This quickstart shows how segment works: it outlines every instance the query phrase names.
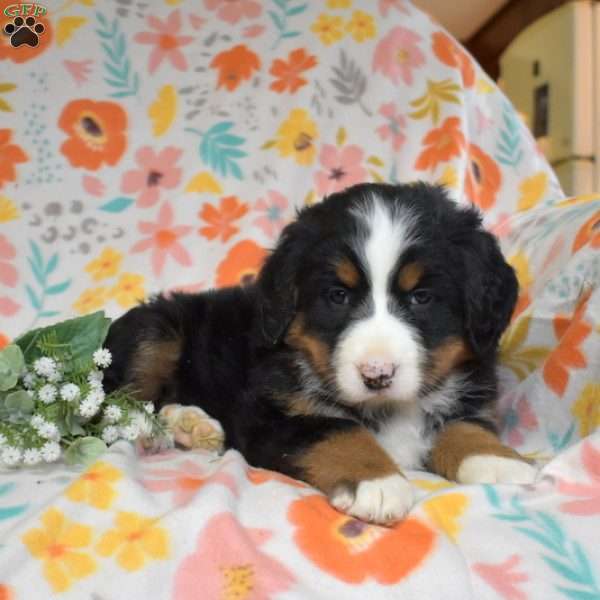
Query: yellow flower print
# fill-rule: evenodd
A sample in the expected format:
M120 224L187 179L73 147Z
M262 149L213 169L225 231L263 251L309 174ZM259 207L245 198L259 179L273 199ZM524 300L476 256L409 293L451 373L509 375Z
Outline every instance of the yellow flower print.
M123 273L120 277L116 285L111 289L110 294L122 308L128 308L145 299L144 281L144 277L140 275L129 273Z
M588 383L583 389L575 403L571 406L571 411L574 417L578 419L579 423L579 433L582 438L588 436L598 428L600 428L600 383Z
M116 518L115 527L104 534L96 548L99 554L106 557L116 554L117 563L124 569L128 571L136 571L143 567L146 561L151 560L164 559L168 557L168 535L165 529L156 525L156 519L148 518L132 512L119 512Z
M280 155L284 157L292 155L295 161L301 165L309 165L313 163L316 154L316 150L314 142L318 135L318 131L315 123L309 116L306 110L302 109L293 109L286 120L282 123L277 133L278 138L275 144L279 151Z
M187 185L185 189L186 192L191 192L206 193L219 194L223 193L223 189L217 180L207 171L203 171L196 174Z
M8 198L4 196L0 196L0 223L6 222L18 219L20 216L19 210L13 201Z
M353 13L351 20L346 24L346 31L351 34L354 40L360 43L368 39L375 37L377 31L373 17L367 13L358 10Z
M105 287L98 287L89 289L83 292L73 305L73 307L79 314L87 314L103 306L106 300L107 290Z
M51 586L54 592L62 592L68 590L75 580L87 577L96 570L96 564L93 558L80 550L90 545L92 534L92 528L74 522L64 516L62 512L54 508L49 508L41 518L42 528L29 529L21 539L33 557L43 561L43 572L44 576Z
M103 250L101 254L97 259L93 260L86 265L85 269L92 277L93 281L99 281L114 276L118 271L124 256L119 252L109 247L108 247Z
M328 46L344 37L343 22L342 18L338 16L332 16L325 14L321 14L311 27L311 30L318 36L322 43Z
M512 266L516 273L520 288L523 290L527 289L533 281L533 277L530 270L527 256L524 252L520 251L510 257L509 257L507 262Z
M521 194L518 204L517 210L522 211L533 208L543 197L548 187L548 175L544 172L537 173L537 174L527 178L522 181L519 187L519 190Z
M352 0L327 0L327 7L330 9L345 9L350 7L352 3Z
M435 524L438 527L442 530L455 542L461 527L458 521L468 506L469 498L463 494L453 492L434 497L424 502L423 506L426 513Z
M66 493L67 498L74 502L84 502L89 504L96 508L103 510L110 508L117 494L112 485L111 485L123 477L121 471L108 463L102 461L98 461L90 466L82 475L67 488Z

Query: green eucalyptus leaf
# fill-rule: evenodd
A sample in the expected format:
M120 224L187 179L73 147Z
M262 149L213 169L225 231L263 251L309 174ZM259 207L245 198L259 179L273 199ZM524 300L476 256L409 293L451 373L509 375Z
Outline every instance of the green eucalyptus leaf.
M34 408L34 401L25 390L18 390L7 395L4 405L7 410L11 413L19 414L23 416L32 415Z
M64 459L67 464L71 465L78 464L86 466L90 464L107 449L106 444L99 438L89 436L77 439L64 453Z
M46 327L33 330L19 337L15 342L21 349L27 362L29 363L44 355L43 342L46 342L55 354L68 354L69 366L71 371L82 371L89 370L92 365L91 357L94 351L101 347L106 337L111 320L104 316L104 311L99 311L92 314L68 320Z
M24 357L20 347L15 344L9 345L0 352L0 391L6 391L14 387L17 383L20 375L24 367Z

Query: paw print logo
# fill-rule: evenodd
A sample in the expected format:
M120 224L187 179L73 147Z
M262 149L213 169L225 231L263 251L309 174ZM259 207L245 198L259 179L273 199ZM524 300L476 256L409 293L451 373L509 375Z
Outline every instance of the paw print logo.
M24 19L18 15L13 21L6 24L3 29L4 33L10 36L10 44L15 48L23 45L27 45L34 48L39 44L39 36L44 33L45 29L44 24L36 22L37 21L32 15Z

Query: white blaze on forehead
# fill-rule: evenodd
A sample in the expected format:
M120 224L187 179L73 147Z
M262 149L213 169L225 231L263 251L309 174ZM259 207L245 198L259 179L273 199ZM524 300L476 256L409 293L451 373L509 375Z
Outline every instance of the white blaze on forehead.
M390 387L380 392L382 398L404 402L414 399L422 381L421 368L422 351L417 332L399 316L389 311L393 301L389 291L393 285L392 277L399 258L415 241L415 220L409 212L392 211L381 198L373 197L365 206L352 212L366 230L366 234L356 238L355 250L361 259L369 280L370 294L367 302L370 310L362 319L356 321L350 326L339 344L334 356L338 386L347 402L355 404L374 398L374 394L366 388L357 367L372 360L384 360L398 367Z

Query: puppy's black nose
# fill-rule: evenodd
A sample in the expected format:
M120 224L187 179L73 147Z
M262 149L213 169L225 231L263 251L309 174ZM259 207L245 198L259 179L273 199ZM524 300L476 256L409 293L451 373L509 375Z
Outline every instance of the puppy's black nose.
M394 375L396 371L396 365L390 362L379 359L373 359L357 366L364 384L370 390L375 391L389 388L392 384Z

